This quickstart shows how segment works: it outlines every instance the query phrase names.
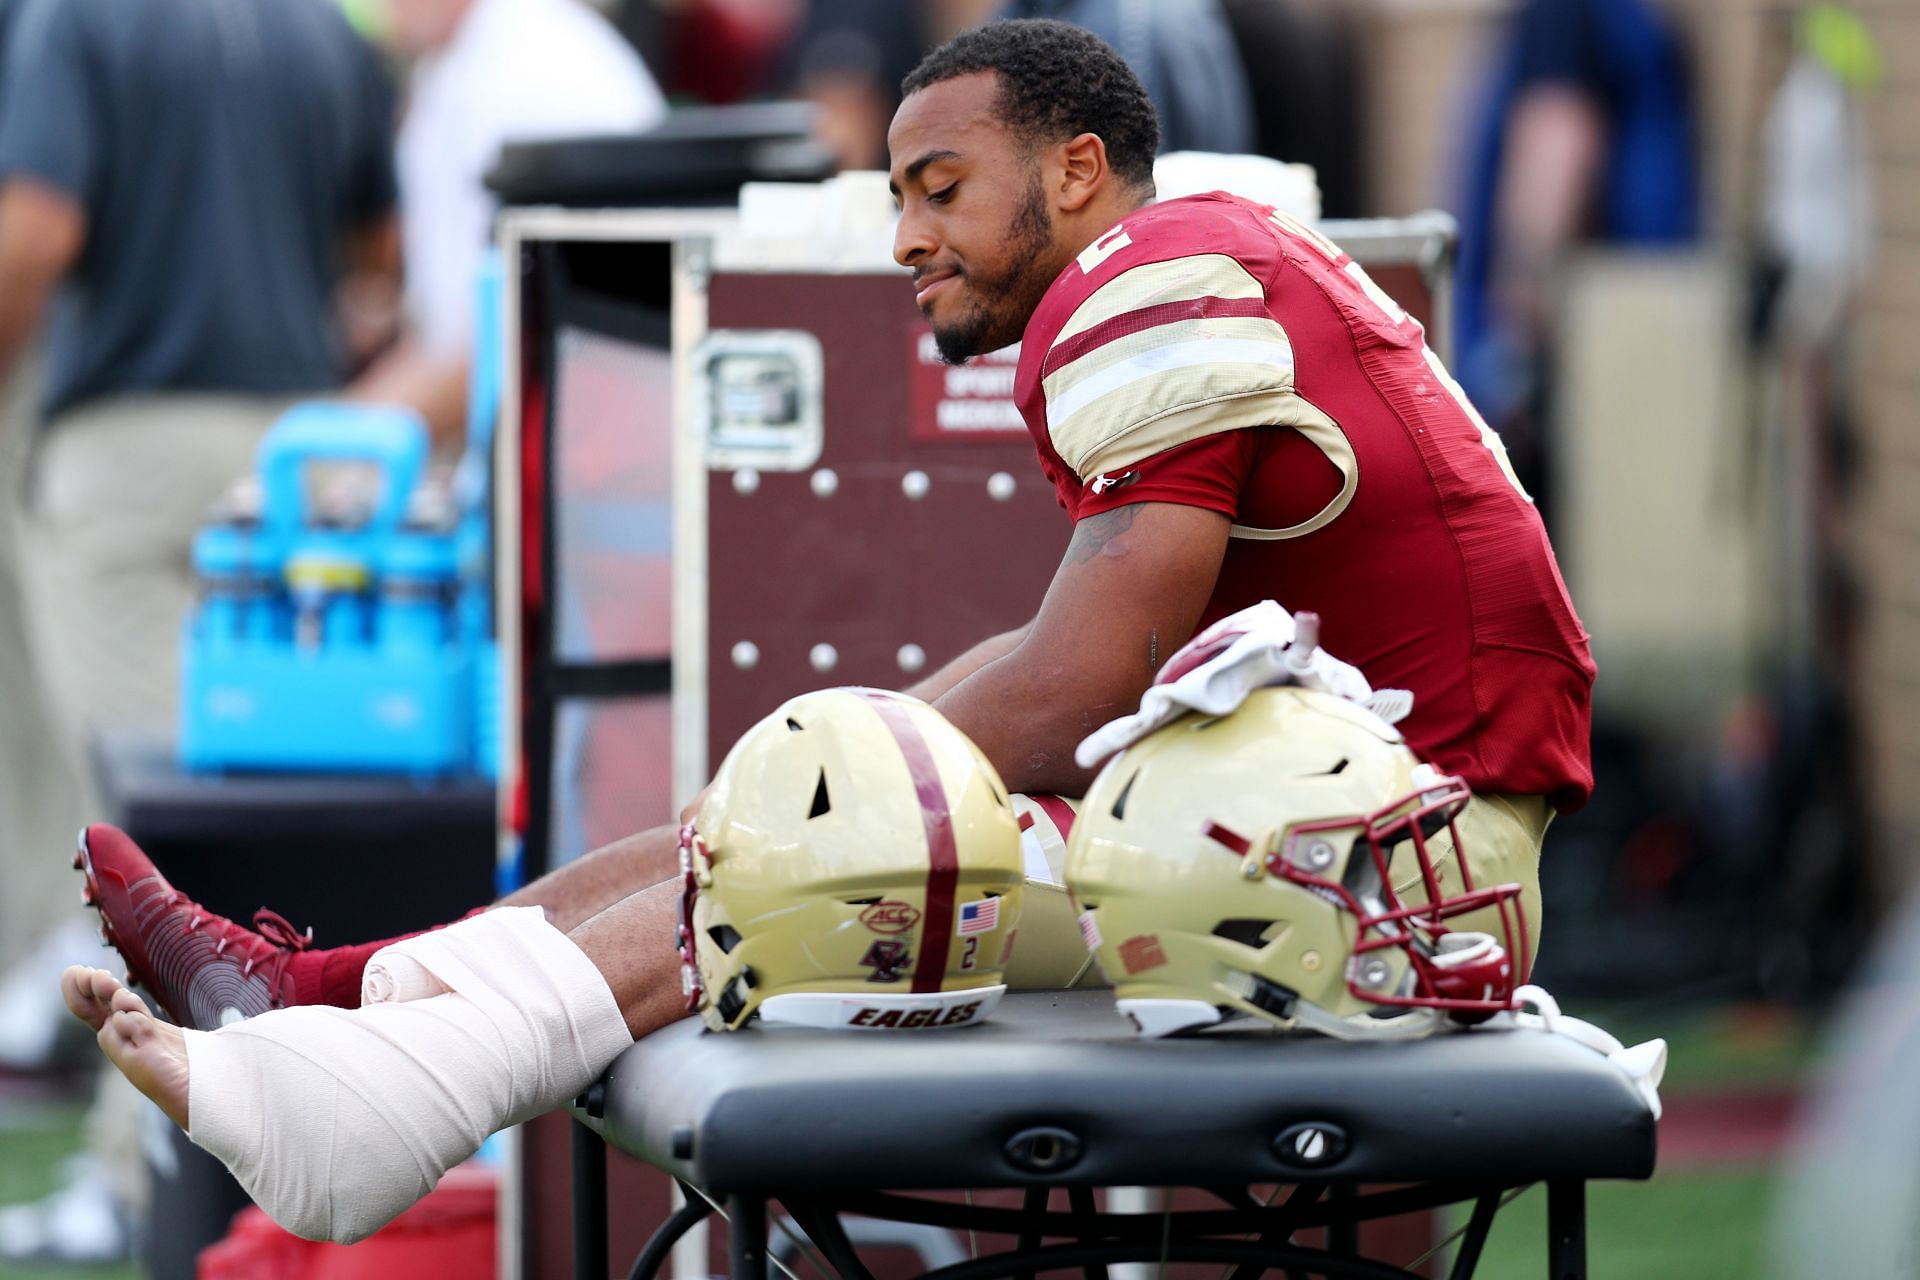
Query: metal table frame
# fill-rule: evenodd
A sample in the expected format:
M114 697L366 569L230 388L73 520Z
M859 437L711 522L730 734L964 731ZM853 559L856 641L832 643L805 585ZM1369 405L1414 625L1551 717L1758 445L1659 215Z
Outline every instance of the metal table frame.
M873 1280L839 1220L842 1214L1017 1236L1016 1248L926 1272L922 1280L992 1280L997 1277L1029 1278L1045 1270L1080 1269L1085 1280L1106 1280L1108 1266L1121 1263L1200 1262L1233 1265L1232 1280L1252 1280L1271 1269L1295 1277L1320 1276L1333 1280L1413 1280L1418 1272L1360 1256L1357 1227L1368 1220L1471 1201L1474 1207L1448 1274L1449 1280L1467 1280L1477 1265L1495 1216L1509 1194L1532 1183L1440 1182L1364 1192L1347 1183L1297 1182L1278 1203L1263 1203L1247 1188L1205 1188L1223 1207L1155 1213L1097 1212L1092 1188L1068 1183L1027 1188L1021 1210L960 1204L879 1192L823 1196L735 1193L713 1198L682 1182L685 1204L653 1233L629 1270L629 1280L653 1280L682 1235L718 1211L727 1219L730 1280L768 1280L769 1202L777 1198L814 1248L814 1257L842 1280ZM576 1280L596 1280L609 1274L606 1143L593 1129L576 1121L574 1135L574 1253ZM1551 1280L1584 1280L1587 1274L1584 1182L1575 1178L1548 1181L1548 1274ZM1329 1248L1311 1248L1292 1243L1297 1231L1325 1227ZM600 1100L590 1091L580 1105L591 1116ZM1066 1190L1066 1209L1051 1207L1056 1189Z

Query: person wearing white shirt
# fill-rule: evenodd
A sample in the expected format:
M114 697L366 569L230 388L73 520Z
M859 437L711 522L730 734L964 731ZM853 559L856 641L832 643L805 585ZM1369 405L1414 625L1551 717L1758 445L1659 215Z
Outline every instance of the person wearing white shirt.
M415 59L397 149L405 278L404 301L410 333L403 352L384 362L387 397L421 408L441 441L457 433L462 420L476 276L491 234L497 203L483 181L505 143L643 131L666 116L665 97L635 51L603 17L580 0L388 0L388 42L401 54Z

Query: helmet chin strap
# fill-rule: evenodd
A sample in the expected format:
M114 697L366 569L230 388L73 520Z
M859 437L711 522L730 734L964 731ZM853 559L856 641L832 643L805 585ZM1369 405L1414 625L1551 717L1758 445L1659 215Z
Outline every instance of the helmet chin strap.
M1441 1028L1443 1021L1443 1011L1430 1008L1413 1008L1386 1018L1348 1018L1337 1016L1302 999L1295 1007L1293 1018L1297 1025L1338 1039L1376 1041L1425 1038Z
M1598 1025L1561 1013L1556 1000L1542 987L1525 984L1514 991L1515 1010L1483 1025L1492 1028L1503 1026L1537 1029L1569 1038L1604 1056L1627 1077L1657 1120L1663 1112L1658 1090L1667 1062L1667 1044L1659 1037L1628 1047Z

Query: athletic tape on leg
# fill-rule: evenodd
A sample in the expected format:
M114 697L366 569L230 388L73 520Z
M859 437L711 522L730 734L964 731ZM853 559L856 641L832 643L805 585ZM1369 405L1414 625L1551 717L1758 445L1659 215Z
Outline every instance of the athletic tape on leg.
M354 1010L309 1006L276 1011L210 1033L188 1032L190 1139L222 1160L260 1206L279 1224L305 1238L350 1243L371 1234L430 1191L447 1169L470 1156L491 1133L566 1103L600 1075L632 1041L613 994L589 958L535 908L497 910L386 949L407 956L400 968L429 973L448 993Z

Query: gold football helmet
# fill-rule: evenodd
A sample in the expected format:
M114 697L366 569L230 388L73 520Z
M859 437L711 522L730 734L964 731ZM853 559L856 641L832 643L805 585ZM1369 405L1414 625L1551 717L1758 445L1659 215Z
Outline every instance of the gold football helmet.
M1023 867L1018 828L1000 777L972 742L929 706L904 694L844 687L798 696L747 731L727 756L680 844L685 883L679 936L689 1007L715 1029L737 1029L757 1013L765 1021L876 1030L968 1025L987 1016L1005 989L1001 979L1020 914Z
M1473 1022L1509 1006L1515 979L1513 960L1527 951L1516 885L1475 888L1462 861L1463 893L1444 897L1427 841L1450 829L1459 855L1454 818L1471 797L1466 785L1420 763L1389 723L1339 696L1293 687L1256 689L1238 710L1224 718L1190 713L1113 756L1089 789L1070 837L1066 871L1086 941L1114 986L1120 1008L1143 1034L1163 1035L1241 1015L1352 1039L1425 1035L1447 1015ZM1410 843L1430 902L1408 907L1394 894L1389 856L1406 841ZM1506 936L1451 931L1445 921L1492 906Z

